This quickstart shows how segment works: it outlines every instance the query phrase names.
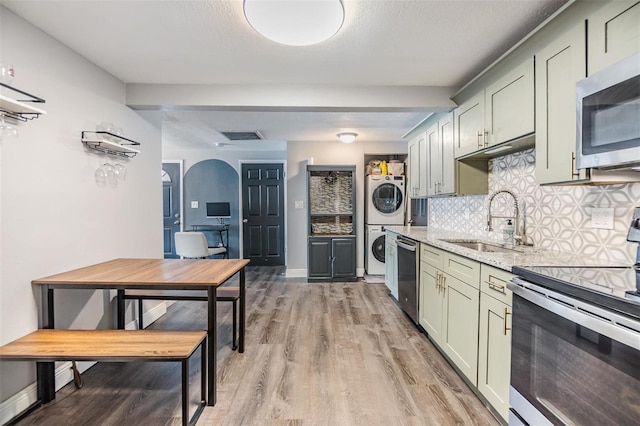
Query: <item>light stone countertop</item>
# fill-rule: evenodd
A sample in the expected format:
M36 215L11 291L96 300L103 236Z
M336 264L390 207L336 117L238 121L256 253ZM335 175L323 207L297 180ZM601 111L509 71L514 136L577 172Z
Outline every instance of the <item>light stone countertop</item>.
M502 244L502 241L472 237L459 232L431 229L427 226L384 226L386 230L429 245L511 272L513 266L629 266L622 264L614 264L610 262L605 262L579 254L554 251L533 246L516 246L513 251L505 253L483 252L449 243L443 240L481 241L490 244Z

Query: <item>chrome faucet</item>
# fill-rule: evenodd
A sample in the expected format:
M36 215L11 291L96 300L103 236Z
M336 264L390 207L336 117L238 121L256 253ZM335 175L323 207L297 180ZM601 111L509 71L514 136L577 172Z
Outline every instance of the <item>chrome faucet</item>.
M514 226L515 230L514 235L515 244L528 245L524 227L521 228L520 219L520 206L516 196L512 191L504 189L493 192L489 197L487 224L486 231L493 231L492 223L493 219L497 218L514 219ZM492 203L495 197L502 193L510 195L514 201L514 216L498 216L492 215Z

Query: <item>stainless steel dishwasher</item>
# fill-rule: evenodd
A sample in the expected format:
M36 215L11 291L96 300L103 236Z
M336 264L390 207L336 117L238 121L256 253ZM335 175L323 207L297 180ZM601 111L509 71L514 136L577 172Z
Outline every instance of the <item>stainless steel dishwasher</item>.
M401 308L417 325L418 321L418 287L419 247L419 242L399 236L397 239L398 273L398 300Z

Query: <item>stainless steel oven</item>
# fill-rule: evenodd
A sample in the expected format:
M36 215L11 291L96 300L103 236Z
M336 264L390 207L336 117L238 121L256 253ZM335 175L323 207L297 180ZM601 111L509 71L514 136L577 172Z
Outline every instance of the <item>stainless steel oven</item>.
M511 386L510 391L510 424L541 425L551 424L562 425L631 425L640 423L640 320L582 301L517 278L509 286L513 293Z
M576 159L578 168L640 168L640 54L636 54L577 83L576 89L577 135Z
M559 266L514 267L513 272L516 276L507 286L513 292L510 405L509 425L640 425L640 248L638 246L636 264L628 267L584 267ZM627 241L640 243L640 206L633 215Z

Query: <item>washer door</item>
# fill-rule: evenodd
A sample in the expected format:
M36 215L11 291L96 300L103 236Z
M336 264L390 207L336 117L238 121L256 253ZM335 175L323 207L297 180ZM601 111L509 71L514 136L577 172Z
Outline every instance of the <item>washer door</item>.
M394 213L400 209L403 201L403 195L401 190L395 185L391 183L383 183L374 190L372 196L372 203L376 210L384 214L389 214Z
M371 247L371 251L375 259L382 263L385 263L385 235L382 235L377 238L373 242Z

